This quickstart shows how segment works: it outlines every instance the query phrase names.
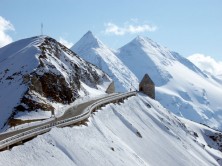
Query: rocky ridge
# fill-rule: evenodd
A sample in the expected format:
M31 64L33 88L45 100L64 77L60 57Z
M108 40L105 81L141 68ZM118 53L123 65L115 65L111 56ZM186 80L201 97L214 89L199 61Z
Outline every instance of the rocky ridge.
M6 123L8 118L12 119L18 112L31 111L53 111L56 109L53 107L53 103L68 104L76 100L80 95L83 96L91 93L87 87L105 92L111 81L110 77L93 65L87 62L86 62L73 52L58 42L56 40L46 36L40 36L22 40L9 45L1 49L0 50L0 62L1 66L0 71L0 88L5 90L0 93L0 101L4 106L0 113L4 118L4 123ZM10 91L14 93L12 101L3 104L3 100L1 98L6 97L10 98ZM14 52L9 51L14 49Z

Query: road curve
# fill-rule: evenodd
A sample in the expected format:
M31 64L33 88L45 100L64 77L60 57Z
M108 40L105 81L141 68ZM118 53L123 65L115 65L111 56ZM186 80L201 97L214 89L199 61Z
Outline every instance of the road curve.
M127 93L120 94L116 93L110 94L104 97L103 97L86 102L83 103L73 107L66 110L64 114L60 117L47 122L44 122L38 125L33 126L17 130L0 134L0 150L10 146L11 145L15 144L20 141L33 137L51 130L50 129L54 126L59 127L63 127L83 120L89 117L92 111L98 107L99 106L103 106L103 105L118 101L118 100L122 100L126 98L131 96L136 95L136 92L129 92Z
M66 110L64 114L60 117L56 119L52 119L51 121L43 122L41 124L35 125L28 127L27 127L13 131L2 133L0 135L0 141L7 138L15 135L25 131L31 130L31 129L39 127L45 125L57 122L57 121L62 120L76 116L77 116L83 113L84 109L88 106L97 101L102 99L107 98L111 96L115 96L117 94L112 94L93 100L86 102L83 103L68 109L69 110Z

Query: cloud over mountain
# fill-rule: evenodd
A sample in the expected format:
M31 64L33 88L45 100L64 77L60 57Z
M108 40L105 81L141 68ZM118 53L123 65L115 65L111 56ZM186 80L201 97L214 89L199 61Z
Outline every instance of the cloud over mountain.
M109 22L105 24L105 33L108 34L113 34L119 36L121 36L127 34L131 33L130 34L146 32L151 32L156 31L157 27L153 25L149 24L138 24L136 20L136 22L134 21L130 21L132 22L125 22L123 26L120 26L114 23L110 22Z
M14 31L15 30L13 25L7 20L1 16L0 17L0 47L2 47L12 42L13 41L12 38L5 32L12 30L10 31Z
M198 67L202 70L205 71L206 71L214 75L221 75L222 73L222 61L217 61L210 56L208 56L201 54L197 53L197 54L190 55L190 56L186 58L188 59Z
M73 45L73 43L68 41L61 37L59 37L59 42L64 45L68 48L71 48Z

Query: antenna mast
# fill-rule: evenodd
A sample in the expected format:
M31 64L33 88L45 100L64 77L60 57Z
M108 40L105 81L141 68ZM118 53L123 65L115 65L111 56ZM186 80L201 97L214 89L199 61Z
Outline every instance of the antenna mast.
M41 35L43 35L43 23L41 23Z

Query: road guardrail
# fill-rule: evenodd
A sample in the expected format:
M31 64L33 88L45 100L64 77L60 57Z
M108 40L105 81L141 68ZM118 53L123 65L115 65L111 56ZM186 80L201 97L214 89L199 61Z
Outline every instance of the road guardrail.
M0 150L7 148L8 150L9 146L10 146L23 141L27 139L32 138L36 136L47 132L51 130L52 127L63 127L68 126L72 124L74 124L86 119L90 116L92 112L101 107L107 104L115 102L119 102L119 101L129 97L132 96L134 96L138 93L134 92L129 92L127 93L123 93L111 95L110 96L103 99L101 99L95 102L89 106L85 109L84 113L77 116L54 122L40 126L39 126L35 128L24 131L13 136L11 136L5 139L0 141Z

